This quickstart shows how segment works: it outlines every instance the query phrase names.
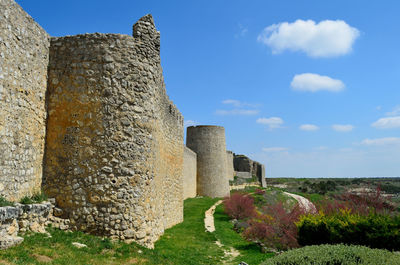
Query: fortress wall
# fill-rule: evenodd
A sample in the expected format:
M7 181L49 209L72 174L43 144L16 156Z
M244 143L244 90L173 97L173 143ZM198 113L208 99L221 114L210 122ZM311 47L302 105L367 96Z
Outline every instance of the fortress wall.
M225 137L225 128L218 126L191 126L187 128L187 146L197 154L197 194L202 196L219 197L229 196L229 183L227 175L227 161Z
M192 150L185 146L184 149L184 155L183 176L183 199L192 198L196 197L196 187L197 177L196 179L197 169L197 157L196 153L192 151Z
M48 126L46 148L44 186L46 193L56 198L57 205L64 210L64 217L70 218L72 227L91 233L132 240L150 248L163 232L165 228L183 220L182 183L183 149L183 118L166 96L160 63L159 48L159 34L155 29L152 18L148 14L134 25L134 37L116 34L88 34L51 39L49 74Z
M163 223L165 229L183 221L183 180L182 176L183 166L183 116L172 102L167 95L161 67L160 56L160 34L156 29L153 19L151 15L146 15L139 20L133 27L133 35L136 41L140 44L145 44L147 49L141 53L144 61L151 59L153 60L152 67L153 72L150 73L154 81L155 91L155 97L152 103L155 110L155 132L154 136L155 146L154 152L156 157L155 161L156 177L155 181L157 186L158 193L151 194L160 206L159 217Z
M227 172L228 180L233 180L234 178L234 173L233 156L233 152L231 151L226 151L227 159Z
M265 166L262 164L256 161L251 160L251 159L244 155L238 155L234 154L234 158L233 160L234 166L234 170L237 171L237 175L245 176L244 172L248 172L248 177L256 176L262 187L266 187L265 172Z
M234 164L234 170L240 172L248 172L253 173L253 161L251 160L247 157L243 155L236 155L235 153L233 162Z
M46 111L45 102L49 45L49 35L17 4L11 0L0 0L0 194L9 200L16 201L25 196L40 192L42 177L42 163L44 148Z
M162 205L163 214L162 219L165 229L183 221L183 165L184 161L183 126L183 117L178 110L168 98L165 92L165 88L160 86L158 97L159 101L157 105L161 108L155 113L158 114L157 123L160 126L158 130L159 134L158 141L158 148L156 152L161 156L157 160L155 167L159 170L157 176L162 180L161 185L159 190L162 191L163 196ZM159 78L161 76L160 84L164 85L162 78L162 71L160 66Z

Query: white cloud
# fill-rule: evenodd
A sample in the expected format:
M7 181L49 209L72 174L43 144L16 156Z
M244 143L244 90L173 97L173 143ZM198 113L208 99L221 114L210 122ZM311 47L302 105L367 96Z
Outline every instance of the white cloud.
M380 129L385 129L400 128L400 116L396 116L394 117L380 118L380 119L373 123L372 124L371 126Z
M248 28L239 23L238 26L238 33L235 34L235 38L243 37L247 34L248 30Z
M396 137L387 137L385 138L368 139L364 139L361 143L362 145L373 146L380 146L387 145L400 144L400 138Z
M184 127L195 126L199 124L199 123L193 120L185 120L184 123Z
M238 100L232 99L226 99L222 101L222 104L229 105L231 105L235 107L251 107L256 108L260 107L260 104L252 103L242 102Z
M278 117L272 117L268 118L260 118L255 121L260 124L267 125L269 129L272 129L281 128L281 125L284 123L282 119Z
M311 124L304 124L300 126L299 129L305 131L314 131L319 130L319 127L315 125Z
M243 102L233 99L226 99L222 101L222 104L227 105L234 107L234 109L228 110L216 110L215 114L224 116L227 115L255 115L259 113L260 112L257 108L261 105L251 103Z
M311 92L324 91L337 92L341 91L345 88L345 84L340 80L332 78L328 76L322 76L317 74L311 73L304 73L302 74L298 74L294 76L291 85L292 89L298 91L306 91Z
M317 23L312 20L301 20L299 19L292 23L286 22L276 24L266 27L258 37L258 41L270 47L275 55L286 50L295 51L301 51L312 57L332 57L344 55L350 52L355 41L360 35L359 30L349 25L344 21L340 20L325 20Z
M225 99L227 100L223 100L222 103L224 104L228 104L232 105L236 107L240 107L241 106L241 102L239 100L229 99Z
M354 128L354 126L352 125L346 125L334 124L333 126L332 124L332 129L339 132L349 132L353 130Z
M389 116L399 116L400 114L400 105L397 105L391 112L387 112L386 115Z
M215 114L223 116L230 115L255 115L259 113L259 110L243 109L233 109L231 110L216 110Z
M265 152L278 152L287 151L288 149L289 148L281 147L269 147L267 148L263 148L261 149Z

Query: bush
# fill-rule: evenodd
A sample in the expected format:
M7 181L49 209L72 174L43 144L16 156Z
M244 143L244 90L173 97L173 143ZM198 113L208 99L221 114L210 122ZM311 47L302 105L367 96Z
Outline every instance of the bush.
M346 265L361 264L359 265L368 264L400 264L400 254L390 252L386 250L371 249L367 247L359 246L348 246L341 244L339 245L330 245L310 246L289 251L265 261L262 265L306 265L311 264L328 265L337 264Z
M234 193L229 197L224 199L224 205L225 213L231 217L231 218L239 220L243 220L247 219L256 215L256 210L254 204L254 199L250 196L246 194L238 192L235 193Z
M327 200L319 202L317 206L318 210L323 212L328 215L337 213L343 210L350 210L351 213L363 215L369 215L371 212L381 214L392 213L396 210L389 199L382 196L380 187L377 187L374 193L364 192L360 194L346 193L339 195L334 196L334 200Z
M327 215L321 212L316 215L308 215L302 216L297 224L298 230L298 243L301 245L312 245L328 243L330 244L341 243L361 245L377 248L385 248L389 250L400 250L400 217L373 213L366 215L353 214L350 210L341 210L339 213Z
M260 215L256 218L249 220L249 226L243 233L244 237L248 240L259 242L268 247L280 250L285 250L297 247L299 246L297 240L297 228L295 223L299 220L300 215L303 213L298 206L294 207L291 211L287 212L281 202L267 207L264 207L263 212L267 214Z

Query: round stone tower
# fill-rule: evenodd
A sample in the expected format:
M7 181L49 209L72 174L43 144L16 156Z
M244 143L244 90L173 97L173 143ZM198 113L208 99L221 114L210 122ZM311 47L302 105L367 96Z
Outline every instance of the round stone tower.
M187 128L187 134L186 145L192 150L197 153L197 194L202 196L219 197L229 196L229 184L227 170L227 161L225 137L225 129L220 126L191 126Z

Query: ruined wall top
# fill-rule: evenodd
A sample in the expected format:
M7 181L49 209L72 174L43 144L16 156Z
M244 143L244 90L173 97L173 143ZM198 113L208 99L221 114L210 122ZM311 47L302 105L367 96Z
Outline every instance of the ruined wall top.
M160 51L160 32L156 30L155 24L153 18L151 14L147 14L138 20L133 26L133 37L144 42L151 44L153 49L159 53Z

